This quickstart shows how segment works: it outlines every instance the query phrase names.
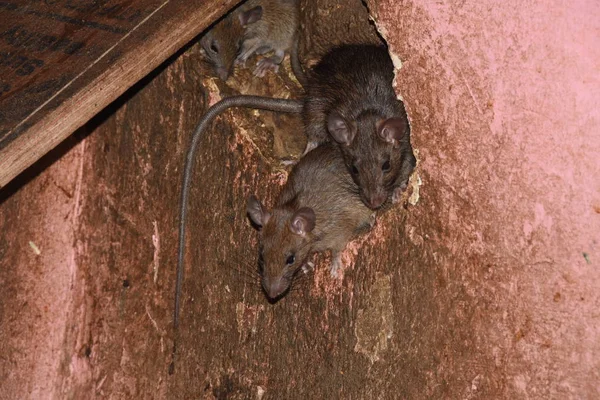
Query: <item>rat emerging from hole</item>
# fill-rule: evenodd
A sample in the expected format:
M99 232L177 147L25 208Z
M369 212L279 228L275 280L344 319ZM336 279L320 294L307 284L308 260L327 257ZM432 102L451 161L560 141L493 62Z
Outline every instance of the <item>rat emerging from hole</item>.
M174 319L174 328L176 332L179 324L179 312L181 297L181 289L183 282L183 260L185 252L185 231L187 211L187 206L191 182L192 167L194 162L196 148L204 132L214 118L226 109L232 107L242 107L289 113L301 113L303 106L303 101L296 100L245 95L239 95L226 98L213 105L202 118L194 131L187 155L184 169L180 207L179 240L175 296ZM213 49L211 59L220 78L226 80L232 70L233 62L231 56L237 49L234 43L241 44L241 37L231 34L237 32L231 24L241 26L242 17L238 16L243 10L234 10L234 12L228 15L206 34L201 43L208 55ZM292 68L299 82L306 82L304 74L297 57L297 39L293 44L292 66L297 66ZM173 344L173 360L169 368L171 374L174 370L174 362L176 354L176 343ZM263 6L257 6L250 9L250 11ZM291 3L284 0L280 3ZM253 1L249 5L257 3ZM220 45L228 47L225 49Z
M185 233L188 199L191 185L192 169L194 164L196 149L203 134L214 118L228 108L233 107L242 107L289 113L301 113L303 105L302 102L297 100L283 99L244 95L227 97L210 107L197 126L192 136L192 139L186 157L182 184L180 205L179 238L178 256L176 272L175 302L173 320L175 335L179 325L179 313L184 270L183 265L185 250ZM174 340L172 355L172 361L169 367L169 374L174 373L174 366L176 355L176 340Z
M227 15L202 37L200 42L209 61L213 66L218 76L224 81L229 77L236 63L245 64L246 60L255 54L262 55L272 51L274 55L259 60L254 71L255 76L263 77L269 69L277 72L286 52L290 52L290 60L293 71L300 83L304 85L306 80L298 58L297 44L298 16L298 0L250 0Z
M323 143L333 139L341 149L347 169L360 189L361 200L372 210L380 209L389 199L396 203L408 184L408 180L416 165L410 141L410 130L404 105L397 99L392 85L394 66L385 47L373 45L342 45L329 51L308 75L303 116L309 141L304 154Z
M331 275L336 276L341 263L340 253L354 237L371 229L375 222L374 212L364 205L358 194L358 188L347 171L342 154L338 147L332 143L326 143L309 152L293 168L280 194L273 210L269 211L256 197L252 196L248 199L247 211L251 220L260 230L259 260L258 265L263 288L269 300L275 302L283 297L289 290L295 277L308 263L311 254L328 250L332 251Z

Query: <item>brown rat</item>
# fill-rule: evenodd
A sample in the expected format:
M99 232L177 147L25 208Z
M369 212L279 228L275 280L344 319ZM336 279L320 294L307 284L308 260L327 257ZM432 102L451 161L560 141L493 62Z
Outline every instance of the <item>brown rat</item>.
M193 134L186 158L183 177L180 208L178 258L176 270L176 279L175 300L173 321L174 325L174 330L177 331L179 323L179 313L184 270L183 266L183 262L185 251L185 233L188 199L191 185L192 169L194 163L196 148L206 129L211 123L215 117L228 108L233 107L242 107L289 113L300 113L303 106L302 102L297 100L283 99L244 95L226 97L209 108L198 124ZM174 362L176 354L176 341L174 340L172 356L173 360L168 370L172 374L174 370Z
M340 147L348 170L360 190L360 195L364 203L373 210L383 206L388 200L397 201L399 195L407 186L408 180L416 164L410 141L410 130L404 106L397 98L392 85L394 66L385 47L374 45L342 45L329 51L309 74L303 114L309 142L305 154L318 145L333 139Z
M239 52L245 30L239 19L238 14L241 12L236 9L222 18L200 39L200 43L205 53L208 60L212 65L221 80L226 81L233 70L234 62Z
M245 11L240 14L240 21L246 28L237 61L243 63L254 54L263 55L271 51L275 53L270 57L260 59L254 72L256 76L263 77L268 70L278 71L279 66L283 60L286 52L291 52L293 70L301 84L303 83L303 70L297 68L297 49L294 45L297 38L298 31L299 5L298 0L250 0L246 5Z
M332 251L331 273L335 276L338 268L341 264L340 253L355 236L370 229L374 222L374 212L365 206L358 195L358 189L346 169L341 151L334 143L326 143L311 151L294 166L280 194L272 211L267 210L256 197L252 196L248 199L247 211L252 222L260 228L259 270L263 288L270 301L276 301L284 296L289 290L295 276L308 262L311 254L328 250Z
M302 85L306 81L298 58L297 43L298 13L298 0L251 0L236 8L223 18L201 38L200 42L210 63L213 65L218 76L225 81L232 72L235 63L243 63L254 54L263 54L273 51L273 56L259 60L253 74L262 78L270 68L276 72L286 53L291 51L290 56L292 69L298 80Z

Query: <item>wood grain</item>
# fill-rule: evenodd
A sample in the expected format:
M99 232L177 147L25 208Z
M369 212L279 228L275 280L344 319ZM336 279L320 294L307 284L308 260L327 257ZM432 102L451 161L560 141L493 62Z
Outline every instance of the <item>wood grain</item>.
M44 155L193 38L240 0L148 0L132 2L127 0L98 2L65 0L47 1L14 1L0 1L0 188Z

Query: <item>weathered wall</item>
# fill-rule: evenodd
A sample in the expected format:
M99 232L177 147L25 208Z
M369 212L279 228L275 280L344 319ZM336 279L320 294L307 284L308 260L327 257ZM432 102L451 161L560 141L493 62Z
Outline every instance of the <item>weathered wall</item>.
M1 206L2 256L1 263L2 294L0 334L3 358L0 366L3 380L1 398L9 399L24 398L103 398L166 397L166 387L163 355L167 353L171 300L172 274L165 249L175 245L174 236L165 234L176 217L177 179L171 178L177 175L184 140L203 106L202 93L197 71L198 56L185 55L139 92L139 86L87 125L68 143L51 154L29 174L41 173L23 186L23 177L12 183ZM177 90L169 81L186 77L188 90ZM181 108L190 113L188 119L178 118ZM28 240L36 244L39 255L28 244Z
M599 396L600 346L599 294L600 218L600 125L599 33L600 5L592 1L539 3L501 2L455 3L372 1L369 5L393 51L404 62L396 85L407 105L419 154L420 199L416 207L411 207L406 221L407 245L423 272L416 274L403 267L402 275L411 286L399 288L420 305L409 310L418 314L408 336L415 342L408 346L421 386L405 381L413 398L426 393L464 398L474 394L487 398L496 393L506 398L595 398ZM416 290L427 290L428 296L415 299ZM415 362L419 359L432 359L431 366ZM429 276L419 285L418 276Z
M325 256L301 287L276 305L269 305L248 272L256 263L256 235L245 218L245 199L252 192L271 202L286 174L279 160L304 148L297 119L241 110L229 112L201 143L193 187L178 359L174 375L167 374L173 335L171 323L175 269L180 173L191 130L208 102L237 91L277 96L300 93L288 76L250 82L248 70L238 71L226 86L209 78L194 46L89 124L79 137L38 166L39 176L17 182L1 194L0 213L0 360L1 398L261 398L415 398L596 398L600 356L598 244L600 221L598 114L598 48L594 41L600 9L593 2L555 3L553 8L511 2L477 4L369 1L380 29L403 64L398 74L398 91L406 101L420 165L412 182L412 205L399 206L381 216L373 232L346 251L347 267L336 281L328 275ZM367 20L346 19L356 11L332 14L334 1L303 2L303 33L334 20L341 37L358 37L350 27L365 26ZM309 60L326 47L331 35L316 31L303 49Z

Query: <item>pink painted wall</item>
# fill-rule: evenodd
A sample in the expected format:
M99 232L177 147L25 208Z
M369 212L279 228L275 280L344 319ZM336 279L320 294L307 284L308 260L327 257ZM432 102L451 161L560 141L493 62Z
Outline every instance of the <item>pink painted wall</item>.
M559 393L591 398L600 396L600 203L600 2L592 1L523 2L519 1L440 2L420 1L398 2L390 0L368 2L379 28L403 64L397 76L397 90L405 99L412 123L414 144L419 153L420 199L409 215L407 229L414 245L434 253L440 279L451 277L475 299L469 307L478 307L477 298L486 304L471 323L480 348L501 369L496 377L479 373L476 365L472 365L471 378L501 384L506 393L556 399ZM444 289L436 289L443 297Z
M87 157L85 140L75 146L72 137L52 151L18 179L6 186L0 194L0 355L0 399L47 399L70 398L76 393L73 389L90 379L90 368L83 353L88 332L86 322L90 304L85 302L85 282L76 259L85 248L78 231L83 203L82 191L84 161Z

